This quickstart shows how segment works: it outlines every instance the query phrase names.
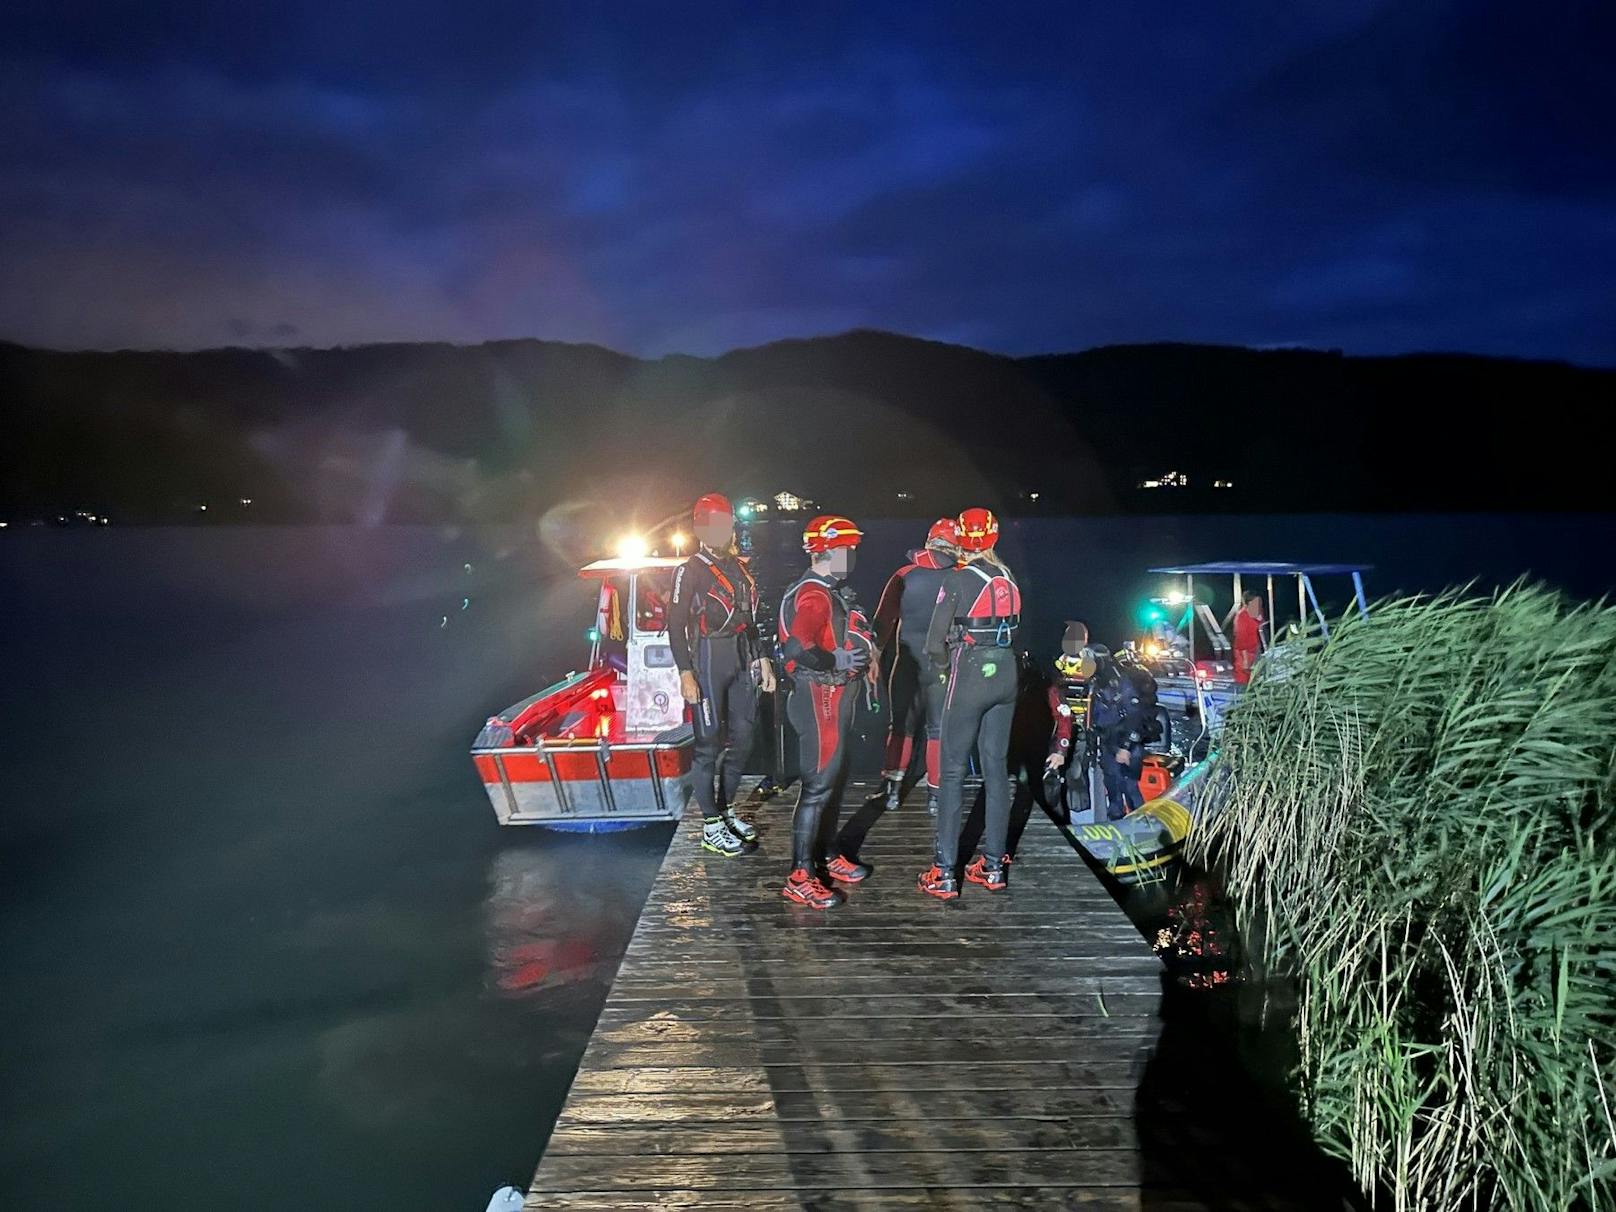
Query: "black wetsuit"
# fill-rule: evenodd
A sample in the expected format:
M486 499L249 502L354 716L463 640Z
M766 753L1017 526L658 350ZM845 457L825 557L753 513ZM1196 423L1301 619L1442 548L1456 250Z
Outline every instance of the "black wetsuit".
M988 560L977 560L947 573L928 631L927 651L935 658L947 653L949 676L941 727L940 782L934 860L944 872L955 873L961 824L964 777L973 745L977 748L984 780L985 820L981 851L996 863L1006 851L1009 815L1008 743L1018 695L1015 642L1020 616L1020 591L1007 567Z
M1092 714L1102 778L1107 797L1107 820L1118 820L1143 805L1143 796L1138 781L1142 773L1144 735L1147 724L1147 715L1142 697L1130 677L1114 666L1098 678L1094 691ZM1117 754L1125 750L1130 758L1126 764L1117 762Z
M777 620L784 674L792 681L786 711L799 740L800 776L799 796L793 819L793 869L816 870L826 852L843 853L837 832L839 785L846 761L848 735L859 692L860 672L836 672L833 650L863 644L873 650L873 638L862 613L852 608L836 583L810 571L786 591Z
M676 572L667 615L669 639L677 669L695 674L702 698L691 709L695 737L692 758L693 793L706 821L716 820L729 807L751 748L758 711L758 694L751 667L759 652L756 620L757 590L750 574L737 556L716 554L704 548L689 558Z
M926 637L939 593L954 560L929 549L911 551L908 562L890 577L875 611L876 644L885 655L890 718L883 773L887 779L901 779L910 767L915 735L923 725L926 740L925 765L927 786L935 793L939 784L939 749L942 709L946 691L947 669L926 654Z

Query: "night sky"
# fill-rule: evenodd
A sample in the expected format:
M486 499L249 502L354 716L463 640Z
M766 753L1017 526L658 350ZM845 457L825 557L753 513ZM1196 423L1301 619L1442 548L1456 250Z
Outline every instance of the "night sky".
M557 4L535 0L357 3L86 3L11 0L0 12L0 336L58 347L315 344L530 336L601 343L638 354L697 353L868 325L1019 354L1152 339L1311 345L1365 352L1447 349L1616 364L1616 4L1449 2L988 4Z

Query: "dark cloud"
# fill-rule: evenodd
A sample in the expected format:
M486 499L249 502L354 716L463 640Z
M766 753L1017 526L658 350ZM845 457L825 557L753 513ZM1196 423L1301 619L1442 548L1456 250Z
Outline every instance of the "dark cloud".
M0 334L55 345L179 345L539 336L596 341L641 353L698 352L867 324L1016 352L1160 339L1317 344L1369 351L1435 348L1615 361L1616 162L1608 151L1610 11L1592 4L1524 10L1502 3L1178 6L835 5L786 7L486 4L25 4L0 17L0 101L12 119L0 133Z

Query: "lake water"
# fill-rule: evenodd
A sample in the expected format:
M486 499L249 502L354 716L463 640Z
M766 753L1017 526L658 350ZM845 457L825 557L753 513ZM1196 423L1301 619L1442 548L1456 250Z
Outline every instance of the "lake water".
M12 530L0 534L0 1061L0 1206L70 1208L163 1209L195 1203L238 1209L480 1209L495 1185L529 1178L661 857L666 829L589 839L498 828L465 753L483 718L582 660L589 590L530 532L403 529ZM1028 642L1052 651L1064 616L1088 617L1100 639L1119 640L1138 601L1160 587L1143 569L1162 562L1227 558L1366 560L1372 591L1431 589L1474 578L1495 585L1530 571L1585 597L1615 590L1616 516L1036 519L1008 525L1003 546L1027 588ZM868 602L922 525L873 523L854 582ZM775 522L757 533L762 549L790 549L789 527Z

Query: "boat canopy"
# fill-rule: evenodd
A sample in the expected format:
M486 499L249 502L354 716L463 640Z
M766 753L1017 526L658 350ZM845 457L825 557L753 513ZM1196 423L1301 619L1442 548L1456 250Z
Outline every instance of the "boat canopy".
M1355 602L1360 616L1368 617L1368 603L1362 575L1374 566L1355 563L1309 563L1282 561L1216 561L1202 563L1155 567L1148 570L1154 574L1186 577L1187 592L1181 596L1185 612L1176 627L1188 635L1191 661L1196 655L1196 620L1200 621L1212 643L1214 655L1222 659L1232 651L1223 629L1240 605L1244 577L1257 577L1266 579L1267 610L1265 620L1268 645L1275 643L1276 605L1273 581L1275 577L1294 577L1296 585L1298 621L1306 620L1311 613L1325 638L1329 636L1329 623L1313 585L1313 576L1342 575L1351 577ZM1196 602L1194 584L1196 576L1230 576L1234 586L1234 604L1221 622L1213 615L1205 602ZM1179 604L1176 596L1171 603Z
M1372 571L1374 566L1365 564L1222 561L1200 564L1152 568L1147 571L1167 575L1257 575L1261 576L1298 575L1343 575Z
M583 567L579 572L579 577L600 579L623 574L635 574L646 571L677 568L685 562L686 557L679 556L667 557L648 556L634 559L612 558L598 560Z

